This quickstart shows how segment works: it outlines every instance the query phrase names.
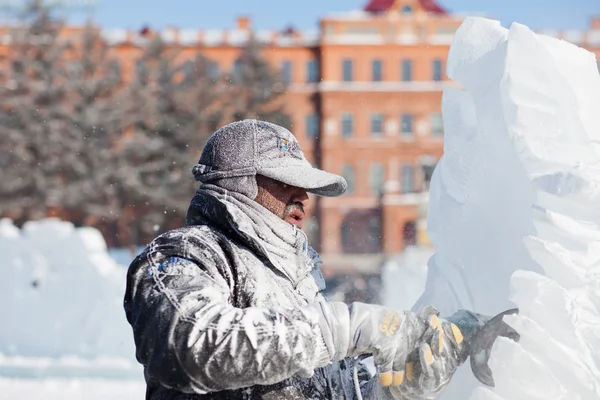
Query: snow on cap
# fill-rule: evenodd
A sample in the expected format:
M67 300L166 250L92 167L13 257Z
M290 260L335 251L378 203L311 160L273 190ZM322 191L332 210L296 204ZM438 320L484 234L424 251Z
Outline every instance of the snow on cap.
M192 170L196 180L205 183L231 178L260 175L294 186L303 188L308 192L322 196L335 197L344 193L347 187L347 183L343 177L315 168L306 160L297 140L290 131L280 126L268 122L251 119L247 119L242 121L230 123L217 130L208 140L203 150L198 164L194 166Z

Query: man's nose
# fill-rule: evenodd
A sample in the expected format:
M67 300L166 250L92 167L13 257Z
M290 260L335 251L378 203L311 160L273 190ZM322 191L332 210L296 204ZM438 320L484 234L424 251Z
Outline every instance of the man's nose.
M297 187L295 192L294 194L293 201L302 203L304 207L308 206L310 199L305 189Z

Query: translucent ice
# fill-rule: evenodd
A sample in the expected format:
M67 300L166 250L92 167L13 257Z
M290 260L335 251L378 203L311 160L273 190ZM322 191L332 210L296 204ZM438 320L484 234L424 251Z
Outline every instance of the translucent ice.
M462 307L491 315L517 305L521 311L518 316L505 317L505 321L520 332L522 340L518 344L505 339L496 340L490 362L496 384L494 388L483 387L474 380L468 367L461 368L441 399L502 400L573 399L600 399L600 136L600 78L593 54L570 43L537 34L516 22L507 30L497 22L481 18L467 18L457 32L449 54L447 73L462 89L448 89L443 96L443 114L445 126L445 152L433 176L430 196L429 233L437 252L430 260L426 291L416 305L435 304L445 316Z

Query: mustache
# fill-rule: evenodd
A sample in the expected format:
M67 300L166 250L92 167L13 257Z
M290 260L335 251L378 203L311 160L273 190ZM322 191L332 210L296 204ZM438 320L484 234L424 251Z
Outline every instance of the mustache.
M286 212L291 212L292 210L296 210L300 211L304 214L305 214L304 205L300 202L291 202L286 205Z

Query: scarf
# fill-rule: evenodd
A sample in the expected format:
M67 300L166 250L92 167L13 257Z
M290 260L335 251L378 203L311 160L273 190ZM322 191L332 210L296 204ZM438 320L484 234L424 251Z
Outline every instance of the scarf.
M204 184L197 191L190 204L186 218L187 225L208 224L215 227L227 235L233 235L242 239L245 244L265 255L274 266L291 280L295 287L310 274L314 277L321 290L323 285L317 278L323 279L318 266L322 262L316 252L308 246L308 242L306 234L296 226L283 220L258 203L244 195L209 184Z

